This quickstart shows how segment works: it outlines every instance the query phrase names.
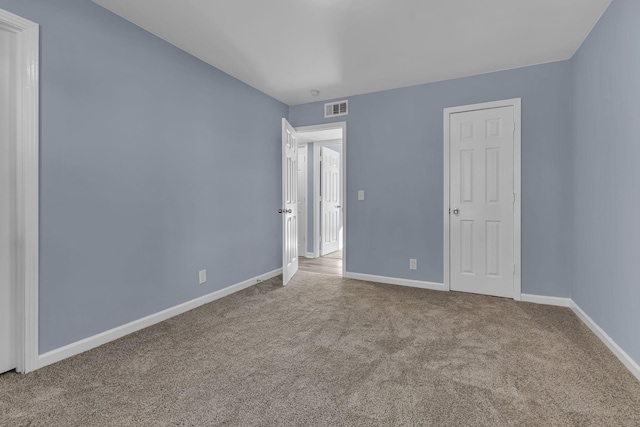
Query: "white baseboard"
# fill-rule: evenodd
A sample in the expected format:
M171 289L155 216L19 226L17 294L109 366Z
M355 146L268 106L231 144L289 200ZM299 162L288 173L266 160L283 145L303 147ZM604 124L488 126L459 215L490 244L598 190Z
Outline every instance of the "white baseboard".
M573 302L570 298L558 297L553 297L536 295L526 294L521 294L521 302L527 302L539 304L557 306L566 307L570 307Z
M345 272L344 278L381 283L404 286L424 289L444 291L445 288L443 283L438 283L406 279L381 276L349 272Z
M196 308L252 286L260 282L274 277L282 273L282 268L280 268L233 285L164 310L129 323L81 340L48 352L43 354L38 357L38 369L97 347L132 333L163 321Z
M571 308L578 317L610 350L627 368L640 381L640 366L623 350L617 344L613 339L570 298L554 297L543 296L526 294L522 294L522 301L527 302L548 305L567 307Z
M574 312L591 330L629 370L639 381L640 379L640 366L621 348L617 344L610 336L573 301L571 301L570 307Z
M307 258L311 259L316 258L315 253L311 252L306 252L305 257L306 258Z
M37 369L92 349L132 333L242 290L254 285L261 281L269 279L283 273L281 268L276 270L263 274L209 294L178 305L129 323L48 352L39 356ZM522 301L541 304L565 307L570 307L574 312L628 369L640 381L640 366L596 323L570 298L551 297L527 294L522 294ZM445 284L357 273L346 272L344 277L351 279L426 289L445 291Z

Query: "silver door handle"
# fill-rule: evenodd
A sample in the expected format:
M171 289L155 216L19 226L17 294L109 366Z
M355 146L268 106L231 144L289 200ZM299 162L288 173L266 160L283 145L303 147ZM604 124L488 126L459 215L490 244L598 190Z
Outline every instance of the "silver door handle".
M292 209L289 209L284 212L288 213L292 213Z
M453 209L453 213L456 215L460 214L459 213L459 209L458 208L454 208L456 209Z
M278 213L282 214L285 213L292 213L292 209L280 209L279 208Z
M279 209L278 212L280 214L282 214L284 212L283 209Z

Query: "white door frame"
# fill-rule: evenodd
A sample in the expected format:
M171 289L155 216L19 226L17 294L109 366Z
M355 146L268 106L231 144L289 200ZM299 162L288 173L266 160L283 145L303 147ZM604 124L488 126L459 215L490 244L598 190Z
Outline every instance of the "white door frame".
M320 232L320 189L321 185L320 178L321 180L320 167L320 145L312 142L312 147L314 155L312 168L313 178L313 216L314 220L313 227L313 238L314 258L320 257L320 248L321 238L319 234Z
M38 299L39 237L39 43L39 25L4 10L0 9L0 29L15 34L17 67L16 72L16 169L16 210L16 311L16 351L17 371L25 373L37 369L38 365Z
M343 228L342 243L343 251L342 276L345 278L347 262L346 246L347 238L347 180L346 167L347 163L346 159L347 147L347 121L335 122L316 125L296 127L296 131L299 133L321 131L327 130L342 129L342 142L341 165L340 173L342 174L342 198L341 202L342 210ZM319 191L319 168L315 167L319 159L319 149L323 142L314 143L314 197ZM314 256L319 258L319 244L317 236L319 229L319 220L318 215L314 215ZM314 202L314 211L318 212L317 199Z
M299 251L299 256L303 256L308 257L309 253L307 249L308 247L308 159L308 145L306 142L298 143L298 150L304 150L305 156L304 181L303 191L305 203L304 210L304 228L298 228L299 233L304 232L304 251L302 252ZM298 211L298 216L300 220L300 211ZM300 181L298 184L300 185Z
M504 107L513 107L515 127L514 134L514 191L515 195L514 210L514 262L515 266L514 279L514 300L521 301L521 285L521 98L515 98L506 100L446 108L444 110L444 210L443 214L444 220L444 283L446 291L450 291L450 172L450 147L449 143L450 137L450 115L457 113Z

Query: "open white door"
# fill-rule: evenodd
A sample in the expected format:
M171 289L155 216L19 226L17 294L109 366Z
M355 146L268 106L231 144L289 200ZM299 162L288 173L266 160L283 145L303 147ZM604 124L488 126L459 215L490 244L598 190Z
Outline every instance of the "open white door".
M321 228L322 240L321 257L339 250L340 212L339 180L340 168L340 153L322 146L321 153L322 184L321 182L322 225Z
M297 135L295 130L283 117L282 126L282 207L279 212L282 216L283 232L283 285L286 285L298 270L298 223L297 219L298 179L298 158Z

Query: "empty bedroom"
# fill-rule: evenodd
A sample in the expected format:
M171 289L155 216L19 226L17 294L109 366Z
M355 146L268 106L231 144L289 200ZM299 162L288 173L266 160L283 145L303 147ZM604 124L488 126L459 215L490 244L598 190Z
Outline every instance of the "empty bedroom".
M634 124L640 112L640 3L636 0L242 0L0 0L0 426L215 426L219 425L640 426L640 288L636 266L640 253L639 194L640 127Z

